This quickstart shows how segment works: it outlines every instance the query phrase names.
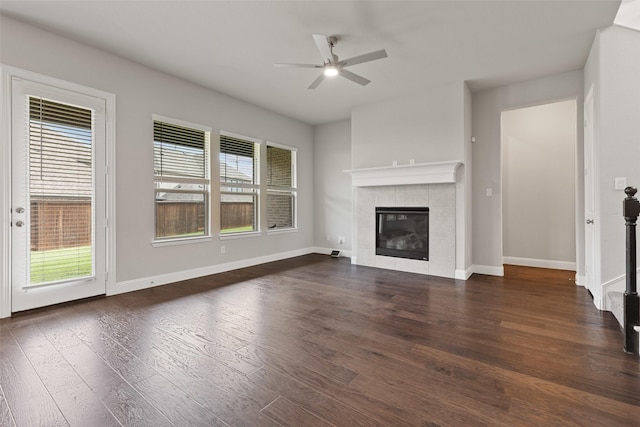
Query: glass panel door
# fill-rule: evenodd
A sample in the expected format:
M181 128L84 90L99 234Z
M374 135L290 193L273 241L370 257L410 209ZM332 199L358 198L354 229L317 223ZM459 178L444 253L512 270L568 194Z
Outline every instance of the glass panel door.
M16 79L12 86L12 312L105 293L104 237L104 190L104 154L105 139L104 122L104 100L86 96Z

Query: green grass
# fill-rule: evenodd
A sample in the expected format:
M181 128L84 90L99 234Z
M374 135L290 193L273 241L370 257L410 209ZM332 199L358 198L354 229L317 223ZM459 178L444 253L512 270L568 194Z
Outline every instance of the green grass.
M59 249L44 251L35 251L31 252L31 284L37 284L88 276L92 276L92 257L91 246L78 247Z
M253 227L254 226L250 225L249 226L245 226L232 228L223 229L222 228L221 233L230 233L243 232L247 232L254 231Z

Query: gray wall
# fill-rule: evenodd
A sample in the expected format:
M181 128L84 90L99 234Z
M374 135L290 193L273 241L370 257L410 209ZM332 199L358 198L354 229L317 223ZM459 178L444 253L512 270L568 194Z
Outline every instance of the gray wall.
M391 166L394 159L400 165L407 165L412 158L417 163L425 163L456 160L463 160L464 156L463 140L464 136L464 83L456 82L416 93L373 104L357 107L352 112L352 169L372 167Z
M594 135L595 155L598 164L595 175L598 188L597 210L599 210L601 266L601 282L606 285L610 281L619 279L625 272L625 230L622 215L622 201L625 195L621 190L614 190L614 178L619 177L627 177L627 185L640 187L640 90L640 32L616 26L612 26L600 32L596 38L585 68L585 93L593 84L594 90Z
M576 101L571 100L506 111L502 114L503 184L503 235L504 251L505 263L512 264L569 269L574 268L576 251L575 242L575 209Z
M314 238L313 197L313 128L308 125L253 105L155 71L107 53L2 16L0 22L2 29L1 45L2 63L110 92L116 94L116 156L117 254L116 265L118 282L182 271L312 247ZM226 253L220 254L221 242L216 238L211 242L154 248L150 245L154 235L153 161L151 114L156 114L213 127L214 131L213 140L220 129L298 148L298 179L299 197L298 232L224 241Z
M314 148L313 152L315 173L314 180L315 231L314 235L316 248L337 249L351 252L353 246L352 241L352 197L351 178L349 174L342 171L350 169L351 159L351 120L345 120L314 127ZM340 244L338 240L339 235L345 237L344 243Z
M523 107L576 98L578 107L583 105L583 71L575 71L474 93L472 104L472 129L475 140L472 150L473 180L472 208L473 214L472 230L473 258L474 265L498 269L503 265L501 182L501 158L500 127L502 111ZM583 127L582 108L578 108L576 128L577 132L576 162L576 170L583 171ZM576 180L576 223L583 224L584 200L584 189L582 180ZM584 234L579 227L577 238L577 276L583 276L584 250ZM493 196L489 197L485 195L485 188L492 188Z

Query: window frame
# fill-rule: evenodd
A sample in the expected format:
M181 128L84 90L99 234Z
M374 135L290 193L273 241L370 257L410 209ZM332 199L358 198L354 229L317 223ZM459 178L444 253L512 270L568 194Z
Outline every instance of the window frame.
M261 181L263 141L259 139L223 130L219 131L219 141L224 137L236 139L254 144L253 162L254 160L253 177L253 183L231 182L222 182L220 171L218 172L218 195L219 221L218 225L219 235L221 240L249 236L254 236L262 234L261 217L261 212L262 186ZM237 231L225 232L222 228L222 201L223 195L236 195L243 192L225 191L222 188L232 188L253 190L252 193L244 193L245 195L253 197L254 219L254 229L247 231ZM221 145L219 143L217 157L218 167L221 165L220 157L222 153Z
M267 234L273 234L296 231L298 230L298 225L297 221L298 215L298 192L297 161L297 148L267 140L265 144L265 171L268 175L269 165L267 158L267 153L270 147L289 151L291 154L291 187L286 187L268 184L268 180L265 180L265 206L267 206L269 194L281 194L283 193L290 194L292 198L292 225L289 227L279 227L272 229L267 228ZM265 216L264 220L267 221L265 209Z
M156 175L155 170L155 135L152 136L152 141L154 169L153 201L154 207L154 236L152 242L153 247L159 246L192 243L212 240L212 235L211 219L212 213L212 199L211 195L212 191L211 176L212 169L211 142L212 128L208 126L169 117L153 114L152 117L152 133L154 133L155 122L160 122L195 130L202 131L205 133L204 149L205 163L204 178L179 177L160 175ZM163 237L157 235L158 207L157 192L184 194L194 194L203 195L204 199L204 233L192 236L182 234ZM188 189L182 190L161 188L162 183L179 184L189 184L202 185L204 189Z

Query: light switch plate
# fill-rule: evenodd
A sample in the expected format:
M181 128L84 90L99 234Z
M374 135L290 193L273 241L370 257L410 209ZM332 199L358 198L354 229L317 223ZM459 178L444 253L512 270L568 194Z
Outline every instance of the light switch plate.
M493 191L492 188L486 188L485 190L485 194L487 197L491 197L493 195Z
M614 189L617 190L624 190L627 186L627 181L626 177L616 177L614 180Z

